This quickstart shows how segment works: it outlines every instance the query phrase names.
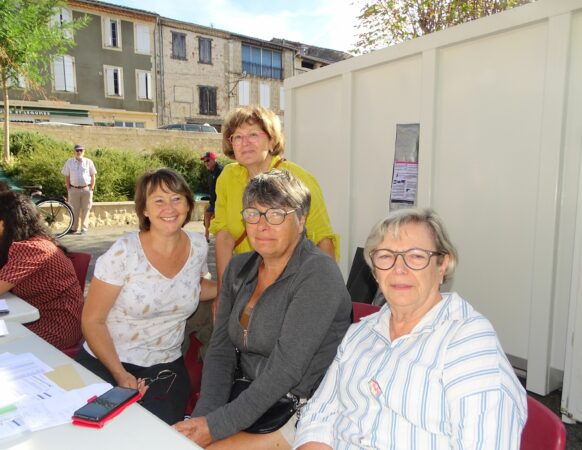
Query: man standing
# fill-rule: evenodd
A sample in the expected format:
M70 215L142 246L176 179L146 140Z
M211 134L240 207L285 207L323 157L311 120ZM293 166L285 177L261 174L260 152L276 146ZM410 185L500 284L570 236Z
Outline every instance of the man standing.
M206 152L201 158L209 172L208 175L208 186L210 198L208 206L204 214L205 239L209 242L209 231L210 223L214 216L214 211L216 199L216 182L223 168L220 164L216 162L216 155L212 152Z
M65 182L68 194L68 200L74 212L74 221L71 229L68 233L83 234L87 234L89 212L91 208L97 173L93 162L84 156L85 150L84 146L79 144L74 146L74 157L67 160L62 169L62 173L65 177Z

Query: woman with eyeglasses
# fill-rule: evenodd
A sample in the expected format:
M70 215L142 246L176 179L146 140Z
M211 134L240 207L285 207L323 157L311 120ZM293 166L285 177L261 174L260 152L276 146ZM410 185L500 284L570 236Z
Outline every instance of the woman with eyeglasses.
M177 429L199 445L212 449L242 449L289 448L294 438L297 413L280 424L280 428L264 434L245 432L282 397L290 395L296 405L303 405L315 390L335 354L337 347L350 323L351 301L337 264L305 237L305 225L310 206L310 193L303 183L288 172L273 170L252 178L244 192L242 217L246 224L247 235L254 251L234 256L224 274L219 308L214 330L204 362L201 396L190 419L176 425ZM250 380L250 386L236 398L229 398L235 377Z
M440 218L432 210L401 210L391 214L372 229L365 245L365 257L388 303L379 312L352 326L341 343L336 356L318 390L302 412L294 447L303 450L342 448L421 449L425 450L458 449L519 450L521 433L527 417L526 395L503 351L491 323L456 293L440 293L440 286L452 275L457 263L457 253Z
M226 156L236 159L236 163L227 165L218 179L216 186L217 198L215 208L215 214L210 230L215 237L217 277L219 286L224 271L233 254L251 251L252 247L240 216L243 192L250 179L273 168L289 171L303 182L311 193L311 210L306 219L306 236L324 252L337 260L339 253L339 238L332 229L321 189L314 176L298 165L281 158L284 151L284 140L279 118L273 111L255 106L237 108L226 118L223 128L223 151Z
M216 295L216 284L202 278L207 272L206 262L208 246L204 237L198 233L184 231L183 227L190 221L194 203L192 192L183 177L173 170L165 168L144 174L136 183L135 206L139 222L139 231L125 234L98 260L82 315L82 328L86 341L76 357L77 361L108 382L124 387L136 388L144 394L141 405L170 425L183 418L190 389L190 383L181 352L186 319L195 311L200 301L213 299Z

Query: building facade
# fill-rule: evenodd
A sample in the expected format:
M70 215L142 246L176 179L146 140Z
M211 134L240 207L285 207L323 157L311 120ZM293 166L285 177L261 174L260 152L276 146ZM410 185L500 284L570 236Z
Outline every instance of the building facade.
M257 104L273 110L282 118L285 110L285 96L283 85L285 79L345 58L347 54L280 39L264 40L163 17L153 12L118 6L95 0L69 0L66 8L61 8L52 20L57 23L86 16L89 20L86 27L76 32L74 38L77 45L65 55L55 58L51 68L52 81L44 87L44 96L28 92L20 80L10 88L11 120L30 122L61 122L86 125L149 128L179 123L207 123L220 130L225 116L236 107Z
M154 13L122 7L89 0L72 0L53 17L54 22L66 21L86 16L89 20L87 26L76 32L74 37L77 45L66 54L55 58L51 65L51 81L44 86L42 95L13 86L10 92L11 111L16 120L30 122L61 122L88 125L141 127L146 128L156 126L155 54L154 39L157 17Z

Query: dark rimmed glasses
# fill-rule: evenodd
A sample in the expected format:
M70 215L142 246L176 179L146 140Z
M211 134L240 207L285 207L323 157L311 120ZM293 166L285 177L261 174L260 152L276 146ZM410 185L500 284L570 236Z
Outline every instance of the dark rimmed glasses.
M387 249L377 249L370 252L370 257L373 265L376 269L383 270L390 270L395 264L398 256L402 256L405 265L412 270L424 270L429 264L432 256L440 256L444 254L441 252L431 251L417 248L413 248L402 252L397 252Z
M177 376L176 373L168 369L164 369L157 374L155 378L148 377L142 378L146 386L148 386L157 381L163 381L171 379L171 381L166 391L167 394L172 387Z
M272 225L279 225L283 223L287 215L297 211L294 209L288 211L278 208L270 208L263 212L262 212L255 208L246 208L241 211L241 213L244 221L249 224L255 224L259 223L261 216L264 216L267 222Z
M245 139L250 143L255 144L259 141L262 135L266 135L267 133L260 131L254 131L247 135L239 134L235 134L231 135L228 139L232 146L238 146L242 145Z

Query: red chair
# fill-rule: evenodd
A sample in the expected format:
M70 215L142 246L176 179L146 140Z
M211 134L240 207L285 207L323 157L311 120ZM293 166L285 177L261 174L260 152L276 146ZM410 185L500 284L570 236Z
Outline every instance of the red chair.
M528 412L528 419L522 432L520 450L564 450L566 445L566 431L565 426L558 416L543 404L529 395L527 396Z
M372 314L380 310L381 307L374 305L366 303L358 302L352 302L353 318L353 323L357 323L364 317Z
M69 252L68 255L72 262L78 280L82 291L84 294L86 279L87 275L89 266L91 259L92 255L88 253L78 252ZM71 358L75 357L81 346L82 340L74 345L65 349L60 350Z
M81 287L81 291L84 293L87 275L90 262L92 257L90 253L76 252L69 252L68 255L72 262L79 282Z
M191 387L191 391L186 408L186 415L190 415L194 408L200 396L203 363L199 356L199 352L202 344L196 337L194 333L190 333L190 345L184 358L184 362L190 379Z

